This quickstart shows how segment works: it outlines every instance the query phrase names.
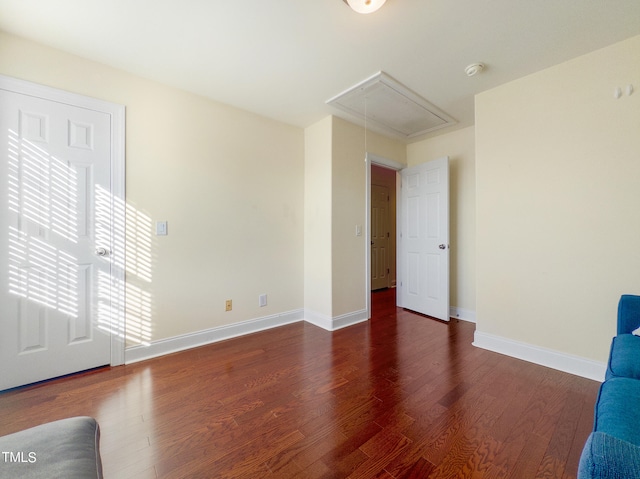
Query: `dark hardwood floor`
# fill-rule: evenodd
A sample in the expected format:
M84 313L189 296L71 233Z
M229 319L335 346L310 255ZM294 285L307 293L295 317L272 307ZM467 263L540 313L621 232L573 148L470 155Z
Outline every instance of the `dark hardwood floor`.
M593 407L599 383L472 347L474 324L453 320L448 324L395 308L394 289L373 294L373 320L331 333L302 322L127 366L102 369L0 394L0 435L72 415L95 416L102 430L101 449L105 474L107 479L188 478L509 478L514 479L575 478L579 456L592 425Z

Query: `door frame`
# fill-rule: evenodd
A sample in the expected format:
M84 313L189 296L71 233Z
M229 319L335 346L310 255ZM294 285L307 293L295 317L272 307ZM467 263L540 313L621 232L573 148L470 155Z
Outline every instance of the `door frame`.
M365 157L365 246L365 297L366 313L367 319L371 319L371 250L370 246L371 240L371 166L374 165L389 169L397 172L406 167L406 165L390 159L366 152ZM396 188L396 198L398 194L398 188Z
M113 200L111 204L111 214L114 221L111 228L111 239L112 257L124 260L125 238L125 216L126 212L125 203L125 110L124 106L20 79L0 75L0 89L101 112L110 115L111 136L110 140L111 156L110 160L111 180L111 193ZM111 366L124 364L125 350L125 268L112 263L111 270L111 296L110 301L114 324L111 333Z

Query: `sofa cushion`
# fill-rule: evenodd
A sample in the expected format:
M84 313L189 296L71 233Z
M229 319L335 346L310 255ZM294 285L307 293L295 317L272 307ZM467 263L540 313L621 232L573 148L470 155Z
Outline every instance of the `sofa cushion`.
M630 334L623 334L614 337L611 346L606 376L607 379L614 377L623 377L640 379L640 337Z
M102 479L102 468L99 450L99 426L92 417L74 417L45 424L5 436L0 437L0 479L51 479L55 478L74 479Z
M636 295L630 295L622 295L619 301L618 306L617 331L617 335L630 333L640 326L640 296Z
M623 479L640 477L640 448L630 443L601 432L594 432L589 436L581 454L577 479Z
M640 402L640 381L627 378L613 378L606 381L601 385L595 407L594 432L602 432L639 446L640 446L640 410L637 406Z

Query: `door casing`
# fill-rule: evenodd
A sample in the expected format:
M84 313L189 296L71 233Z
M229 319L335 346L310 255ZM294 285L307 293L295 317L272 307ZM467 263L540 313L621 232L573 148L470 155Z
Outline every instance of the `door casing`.
M378 166L396 171L396 172L406 167L405 165L390 159L369 153L365 154L365 209L366 213L365 218L365 239L367 247L365 249L365 301L367 318L371 318L371 250L370 246L371 242L371 166L374 164ZM398 192L398 187L395 191Z

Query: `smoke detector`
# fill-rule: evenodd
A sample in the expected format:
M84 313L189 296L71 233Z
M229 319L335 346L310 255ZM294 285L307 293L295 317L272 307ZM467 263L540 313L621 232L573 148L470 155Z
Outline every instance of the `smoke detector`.
M484 69L485 65L482 63L475 63L468 65L464 70L467 76L471 77L479 73Z

